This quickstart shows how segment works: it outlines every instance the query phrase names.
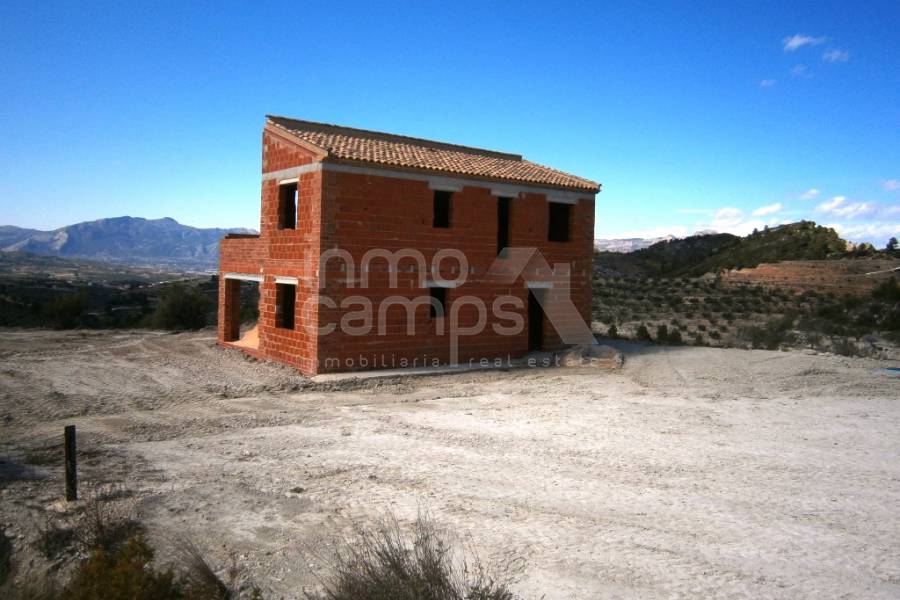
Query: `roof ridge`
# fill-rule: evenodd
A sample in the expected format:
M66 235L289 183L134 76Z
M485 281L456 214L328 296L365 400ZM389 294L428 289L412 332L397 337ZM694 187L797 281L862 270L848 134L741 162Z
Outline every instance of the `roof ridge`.
M357 137L365 137L378 140L405 143L437 149L449 150L522 162L524 157L518 154L502 152L475 147L449 143L403 135L311 121L276 115L266 115L267 121L289 130L292 129L290 123L299 125L298 129L302 129L334 134L344 134Z

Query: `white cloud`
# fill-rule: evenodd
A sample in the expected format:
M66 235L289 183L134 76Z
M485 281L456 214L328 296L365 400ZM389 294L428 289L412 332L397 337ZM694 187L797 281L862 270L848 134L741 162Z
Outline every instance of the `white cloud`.
M846 62L849 58L849 53L843 50L835 48L823 53L822 58L825 62L834 63Z
M890 180L886 180L883 184L884 190L889 191L895 191L900 190L900 180L896 179L892 179Z
M807 200L811 200L817 198L821 193L817 188L812 188L800 195L800 199Z
M765 88L771 87L775 85L776 85L777 81L774 79L764 79L759 82L759 86Z
M837 231L844 238L856 242L861 242L863 241L871 243L877 247L883 247L890 237L900 237L900 222L888 222L881 221L877 222L869 222L848 224L846 223L835 223L827 225Z
M809 77L808 67L803 64L797 64L792 68L790 72L792 76L799 77Z
M795 35L783 38L783 48L785 52L793 52L805 46L812 46L819 45L825 42L828 38L824 37L814 37L801 34L795 34Z
M776 203L774 204L760 207L754 210L752 213L753 216L766 216L781 211L783 207L781 203Z
M825 212L830 212L838 207L846 201L846 197L842 196L836 196L829 201L821 204L816 209Z
M621 231L603 235L598 239L623 239L640 238L649 239L663 237L670 235L677 237L685 237L689 235L687 227L681 226L659 226L656 227L634 230Z
M872 206L868 203L847 203L845 196L837 196L828 201L823 203L816 207L818 211L837 216L847 218L855 218L861 215L871 212Z
M679 208L674 210L676 213L685 214L697 214L712 215L716 212L715 209L686 208Z
M743 219L743 212L739 209L731 207L725 207L716 211L714 218L714 222L718 222L724 224L731 224L739 222Z
M777 218L762 219L756 218L748 219L742 210L732 207L725 207L716 211L713 219L709 222L702 222L697 224L697 230L713 230L718 232L729 233L742 236L750 234L755 229L762 229L767 226L772 227L784 223L784 220Z

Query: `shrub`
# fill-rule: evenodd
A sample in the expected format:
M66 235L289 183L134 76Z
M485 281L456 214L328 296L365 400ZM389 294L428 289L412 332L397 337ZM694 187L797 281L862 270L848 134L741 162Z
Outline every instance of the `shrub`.
M789 313L780 318L770 320L764 327L755 326L741 327L738 332L738 337L749 342L753 348L763 348L771 350L778 348L782 344L795 342L793 335L789 331L795 321L795 317Z
M883 316L880 325L885 329L891 331L896 331L900 330L900 308L895 308Z
M228 570L228 584L221 580L194 546L185 540L179 540L174 552L179 570L156 571L153 566L154 551L145 540L142 525L133 518L133 502L127 501L133 494L119 485L96 489L73 524L67 527L52 525L43 530L38 548L50 557L73 545L84 553L85 559L77 565L67 586L60 592L49 573L16 586L0 584L0 597L11 600L164 600L230 600L242 597L252 600L260 599L259 591L250 581L239 587L243 572L235 566Z
M196 287L188 288L181 285L176 285L169 288L163 295L151 318L151 322L154 327L169 330L195 330L205 327L207 323L207 315L211 306L210 300Z
M657 327L656 336L656 341L663 344L669 342L668 327L664 324L662 324Z
M611 324L607 332L607 337L614 339L618 338L618 332L615 323Z
M805 336L807 344L811 347L817 347L821 345L822 337L819 333L815 332L806 332L806 336Z
M638 340L645 341L653 341L649 331L645 325L642 322L638 327L635 335Z
M702 333L697 332L694 336L694 338L693 342L695 346L700 346L705 345L705 342L704 337Z
M76 327L84 316L86 303L83 295L79 293L65 293L55 298L46 305L44 309L47 317L52 323L53 327L59 329L71 329Z
M126 490L115 486L103 489L98 488L85 504L83 511L72 527L72 540L82 553L87 554L99 549L109 552L117 551L127 540L143 533L143 528L134 515L134 502L126 498L131 494ZM119 500L125 496L125 501Z
M878 325L877 310L877 305L872 307L867 310L859 313L853 321L853 324L859 327L874 328Z
M874 289L872 293L873 298L890 302L896 302L900 301L900 285L899 287L896 280L893 276Z
M142 534L129 539L123 546L114 550L99 548L95 549L87 560L79 566L65 590L64 597L70 600L157 600L170 599L175 600L186 597L184 590L171 571L158 572L152 569L153 551L145 541Z
M843 356L865 356L867 353L861 350L854 341L844 337L831 337L831 343L832 351L836 354Z
M721 339L721 335L717 330L713 329L709 331L709 338L717 340Z
M683 343L681 332L677 329L674 329L668 333L668 343L675 345L679 345Z
M405 536L396 520L392 518L384 521L372 530L357 529L355 538L334 554L332 565L333 574L323 584L323 591L305 594L308 600L513 600L517 598L507 589L512 576L512 569L508 567L504 576L497 578L489 574L476 557L472 561L458 560L441 534L426 516L421 515L412 526L410 540Z

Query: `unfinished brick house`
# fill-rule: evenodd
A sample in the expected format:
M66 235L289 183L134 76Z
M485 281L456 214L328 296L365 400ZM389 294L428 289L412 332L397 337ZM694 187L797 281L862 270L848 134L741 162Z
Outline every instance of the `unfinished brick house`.
M305 374L378 368L429 366L451 362L496 361L526 355L530 350L559 350L568 340L561 330L585 331L590 321L594 204L599 184L524 160L522 156L396 135L270 116L263 129L261 215L259 236L230 235L221 241L218 342L259 357L292 365ZM259 285L258 327L240 336L240 285ZM404 304L399 299L418 299L419 304Z

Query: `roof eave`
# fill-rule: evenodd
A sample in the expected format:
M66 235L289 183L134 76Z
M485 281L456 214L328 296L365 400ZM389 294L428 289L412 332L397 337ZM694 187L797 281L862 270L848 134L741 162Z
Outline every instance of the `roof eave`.
M399 172L427 174L497 183L512 184L541 188L545 188L596 195L602 187L600 183L590 182L594 187L564 186L548 183L511 178L494 177L443 170L414 167L354 159L338 158L330 155L322 160L323 163L344 164Z

